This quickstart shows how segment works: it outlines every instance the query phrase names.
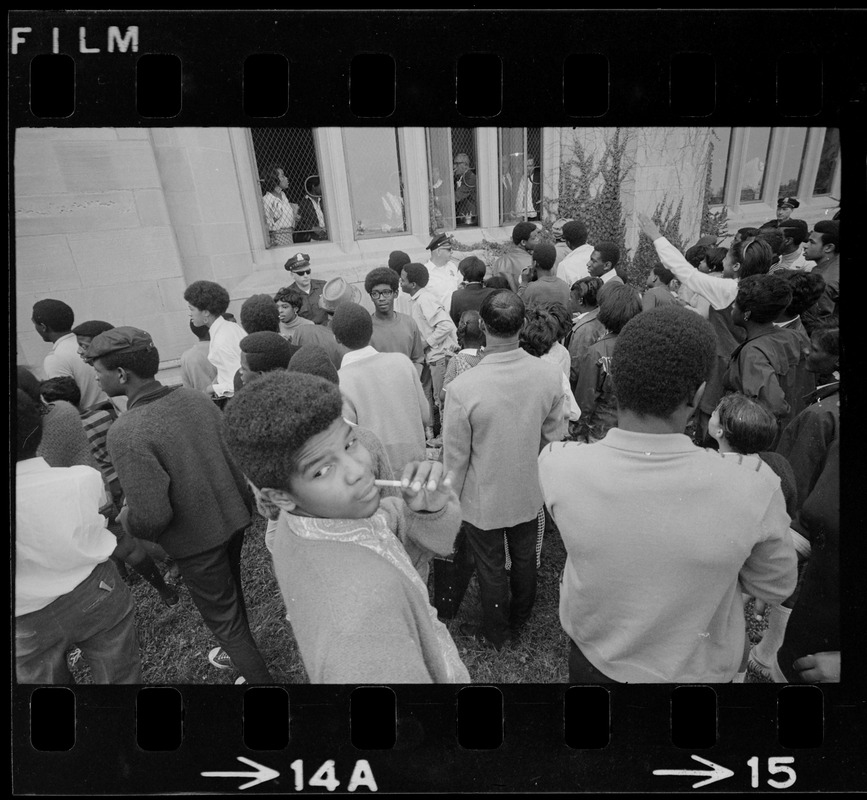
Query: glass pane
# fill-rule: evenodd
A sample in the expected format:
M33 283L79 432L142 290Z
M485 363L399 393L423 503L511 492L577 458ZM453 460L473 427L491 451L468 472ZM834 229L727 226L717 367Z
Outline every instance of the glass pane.
M355 225L355 239L374 238L405 233L407 228L402 177L397 132L396 128L345 128L343 136L350 196L350 204Z
M451 128L451 145L453 157L454 205L455 221L456 226L478 226L477 174L476 165L475 131L471 128Z
M541 213L541 128L500 128L498 137L500 213L500 224L505 225L519 221L539 218Z
M839 129L829 127L826 131L816 179L813 190L813 196L830 194L838 160L840 148L839 139Z
M786 148L783 154L783 165L778 197L798 196L799 187L803 165L807 132L807 128L789 128Z
M454 183L450 177L453 173L450 130L446 128L427 128L427 140L428 170L430 182L429 222L431 235L448 230L453 230L455 226L454 203Z
M719 205L724 203L725 191L728 175L731 134L732 128L712 128L711 149L711 175L708 205Z
M327 224L322 196L318 162L312 128L250 128L263 203L262 208L270 246L290 245L294 243L328 240Z
M740 197L740 202L755 202L761 200L765 181L771 128L749 128L747 132L747 140L744 158L744 166Z

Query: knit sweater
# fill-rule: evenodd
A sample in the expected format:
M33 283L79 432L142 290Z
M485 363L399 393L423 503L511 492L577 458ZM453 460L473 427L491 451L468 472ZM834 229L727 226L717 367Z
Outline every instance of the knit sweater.
M250 524L251 497L243 475L232 459L223 437L220 412L212 401L201 392L182 387L172 389L156 385L160 388L144 397L136 398L127 412L119 417L109 430L107 441L108 450L123 487L129 511L127 520L132 535L159 543L171 556L178 558L197 554L221 545L234 533Z
M545 502L563 538L568 555L560 588L560 618L563 628L594 667L613 680L621 682L730 682L743 658L745 636L742 591L770 603L780 602L790 596L796 584L796 559L779 479L767 465L752 456L747 467L737 459L697 447L684 434L646 434L611 428L603 440L593 445L555 444L543 450L539 458L539 475Z
M441 650L424 598L410 579L385 559L365 546L347 542L303 539L291 532L288 515L281 513L273 550L275 572L302 658L311 683L420 683L443 682L447 679ZM387 510L390 528L412 556L410 545L450 555L460 523L460 507L454 496L443 510L425 515L410 511L402 500L389 498L382 501L380 508Z
M50 467L68 467L83 465L98 469L98 465L83 427L80 415L76 407L65 401L59 400L49 404L49 410L43 421L41 442L37 450L37 455L45 459Z

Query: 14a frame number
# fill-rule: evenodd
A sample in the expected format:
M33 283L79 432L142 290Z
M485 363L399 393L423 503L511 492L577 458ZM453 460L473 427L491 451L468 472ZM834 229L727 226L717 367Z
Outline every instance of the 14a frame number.
M767 778L767 784L776 789L788 789L796 783L796 774L794 769L788 765L794 763L794 757L769 757L767 765L767 772L772 775L786 774L785 779ZM760 758L755 756L748 759L747 764L751 770L751 788L758 788L760 779Z
M340 786L340 782L335 776L335 760L326 760L307 781L307 786L318 787L323 787L332 793ZM368 760L361 759L356 762L347 787L349 792L353 792L361 786L367 787L371 791L377 792L377 786ZM304 778L304 765L302 759L297 759L289 765L294 775L294 790L303 791L305 787Z

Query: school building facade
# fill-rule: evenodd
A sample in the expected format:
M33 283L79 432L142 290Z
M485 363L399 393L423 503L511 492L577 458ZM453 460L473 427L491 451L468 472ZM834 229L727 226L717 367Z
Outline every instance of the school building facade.
M698 239L708 166L710 210L728 209L728 232L774 218L778 195L797 195L802 205L793 215L813 223L838 204L840 181L839 130L822 128L539 128L27 128L14 131L15 261L18 363L39 368L49 347L37 336L30 321L33 302L46 296L64 300L74 309L77 322L95 318L142 328L153 334L167 370L192 343L183 291L190 282L202 279L219 282L229 290L235 315L246 297L259 292L271 293L292 281L282 264L296 251L310 254L314 278L342 277L359 284L370 269L385 265L390 251L402 250L423 263L432 230L445 230L466 246L508 241L515 221L556 219L565 170L576 171L576 154L600 166L615 132L625 144L620 194L628 249L638 242L637 211L652 211L660 201L684 198L680 230L686 242ZM302 201L311 176L319 175L325 239L277 244L267 229L262 207L263 175L271 165L281 165L290 184L286 192L290 202ZM469 157L475 200L456 216L452 161L461 152ZM599 191L601 176L589 191Z

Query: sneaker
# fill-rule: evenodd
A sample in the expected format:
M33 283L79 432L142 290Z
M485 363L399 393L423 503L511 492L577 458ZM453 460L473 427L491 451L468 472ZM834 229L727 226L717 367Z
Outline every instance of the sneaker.
M240 676L234 680L234 685L243 685L247 683L246 679L242 676Z
M219 669L233 669L234 666L229 655L219 646L214 648L209 652L208 659L212 665Z

